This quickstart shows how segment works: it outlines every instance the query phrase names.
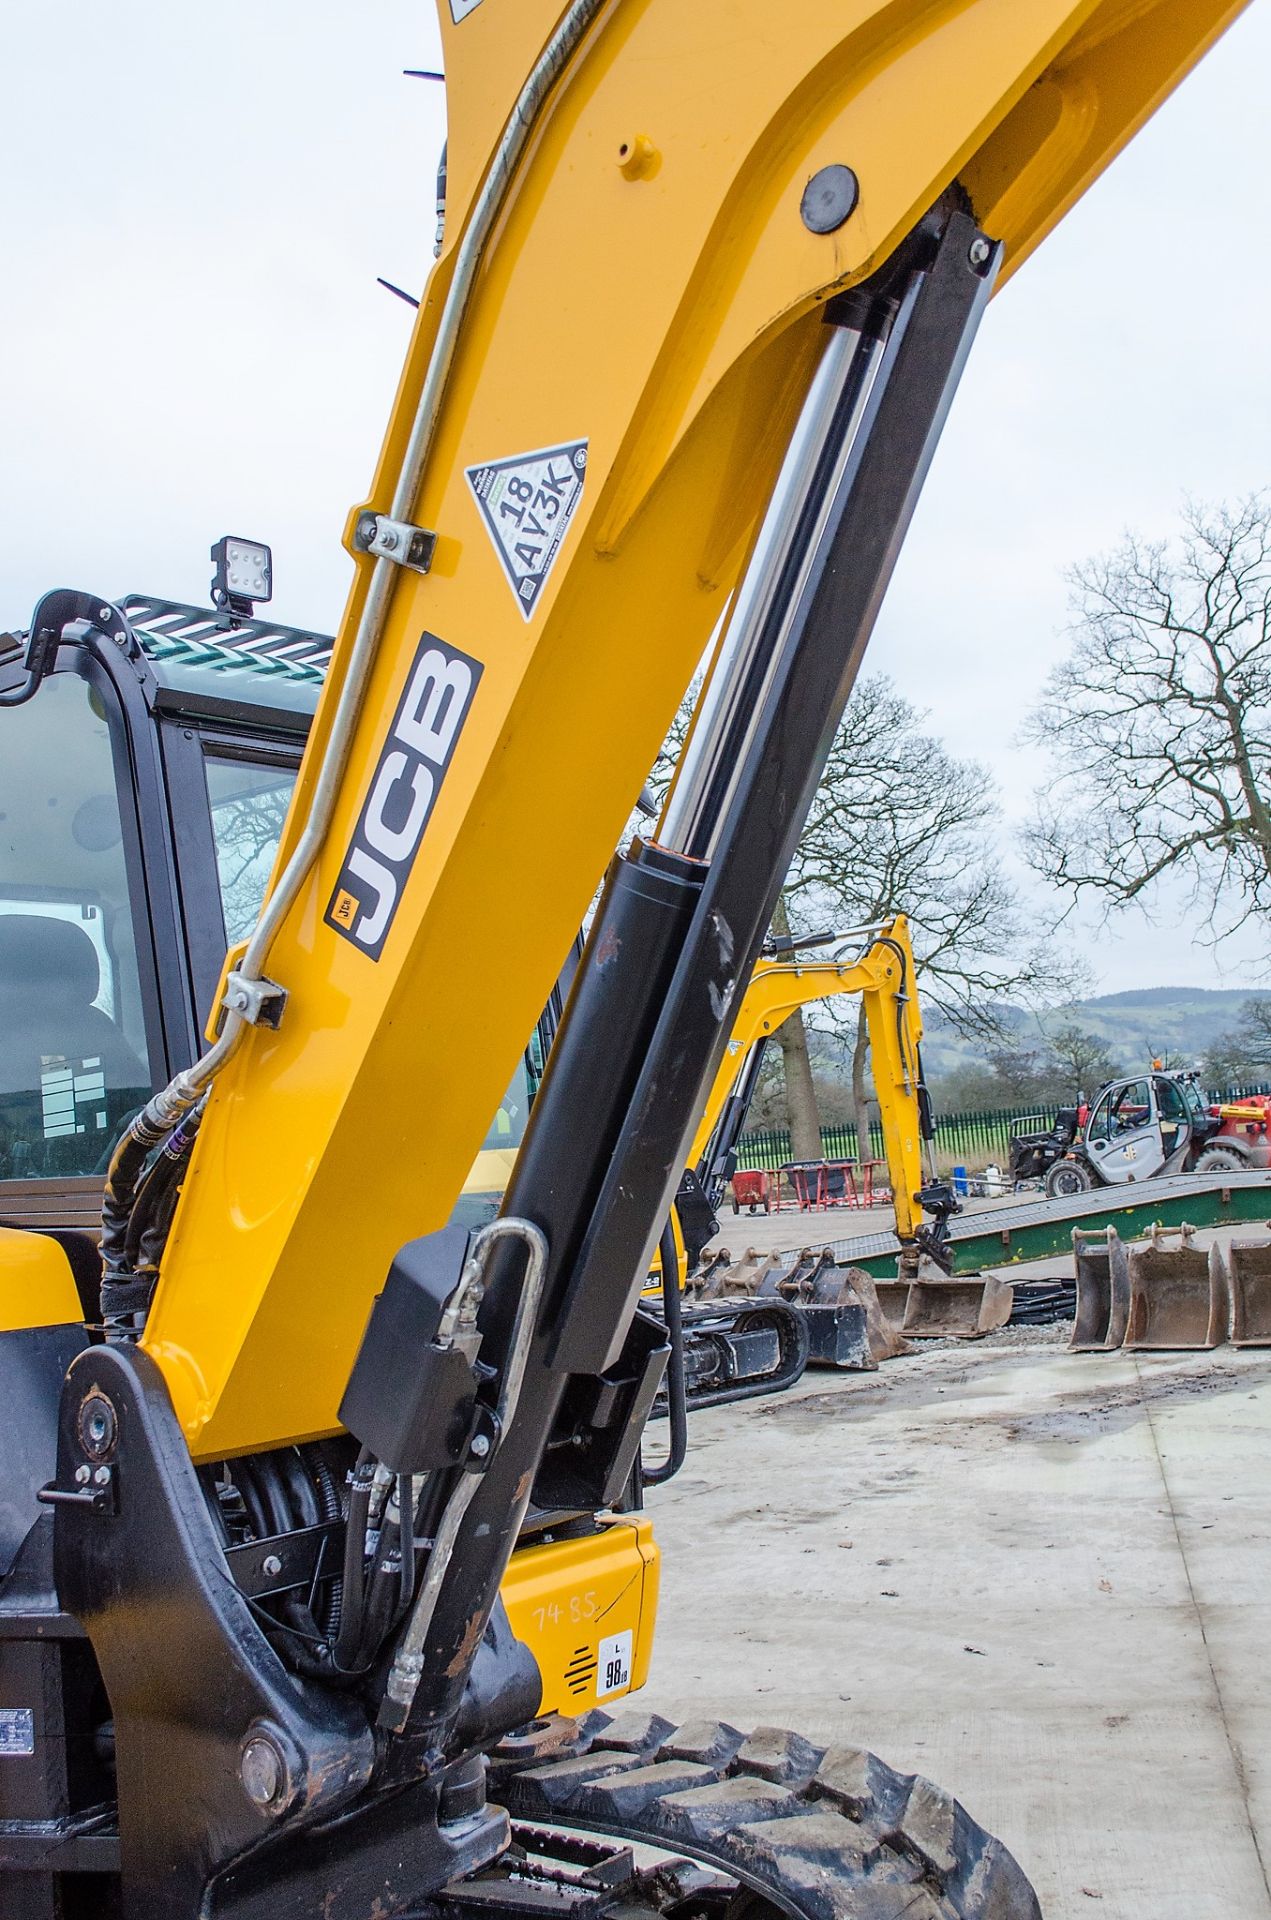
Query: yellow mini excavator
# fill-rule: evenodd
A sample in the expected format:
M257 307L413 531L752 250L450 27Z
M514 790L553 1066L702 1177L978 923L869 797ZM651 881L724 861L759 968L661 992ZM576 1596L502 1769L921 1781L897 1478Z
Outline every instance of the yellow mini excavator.
M246 539L219 544L216 631L74 590L50 592L0 664L0 1904L5 1920L353 1920L395 1915L737 1920L1036 1920L1037 1902L1017 1862L947 1794L854 1748L617 1708L648 1668L658 1567L635 1476L640 1436L666 1356L665 1333L637 1305L801 823L985 304L1241 8L1229 0L450 0L440 9L450 113L446 220L368 500L347 523L356 578L296 773L297 709L312 699L312 660L251 610L269 597L268 554ZM609 874L496 1219L473 1231L453 1216L462 1186L606 863ZM714 662L657 828L611 860L621 827L713 631ZM241 697L248 671L271 678L267 701Z
M680 1184L672 1227L680 1230L689 1299L681 1305L663 1288L663 1312L671 1344L666 1393L673 1429L671 1459L683 1459L685 1409L783 1390L799 1378L805 1365L873 1368L878 1355L902 1351L858 1270L839 1268L829 1248L735 1259L723 1248L703 1260L703 1249L719 1228L717 1209L737 1163L737 1147L769 1040L796 1008L847 993L860 994L867 1021L899 1253L898 1278L907 1283L924 1271L949 1272L948 1219L959 1209L951 1189L934 1177L934 1123L921 1062L921 1022L908 920L899 914L878 926L793 942L787 937L771 942L751 975L693 1142L691 1162ZM834 957L814 956L828 945L836 949ZM662 1258L671 1257L668 1234Z

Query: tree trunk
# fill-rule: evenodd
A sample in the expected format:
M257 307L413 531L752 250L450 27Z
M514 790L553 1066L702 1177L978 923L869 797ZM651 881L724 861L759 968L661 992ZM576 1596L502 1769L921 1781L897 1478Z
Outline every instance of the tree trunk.
M863 1003L858 1010L856 1039L853 1047L851 1075L853 1111L856 1129L858 1158L863 1161L873 1157L870 1130L870 1109L868 1068L869 1042L866 1014Z
M785 1091L792 1146L792 1158L797 1161L820 1161L823 1157L820 1114L813 1079L803 1012L797 1007L779 1028L777 1036L782 1052ZM771 924L773 934L788 938L791 932L784 894L778 896Z
M779 1029L777 1037L782 1051L786 1097L794 1161L820 1161L823 1157L820 1117L813 1078L802 1010L796 1007Z

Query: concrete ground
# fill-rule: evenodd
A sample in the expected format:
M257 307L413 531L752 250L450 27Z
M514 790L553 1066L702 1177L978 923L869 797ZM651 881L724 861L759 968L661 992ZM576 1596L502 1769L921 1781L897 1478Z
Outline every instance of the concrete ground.
M990 1341L929 1349L865 1375L809 1375L792 1394L693 1414L688 1461L678 1479L648 1497L665 1560L653 1678L640 1703L674 1717L710 1712L744 1727L767 1722L876 1750L894 1766L930 1774L1011 1847L1035 1883L1047 1920L1271 1920L1271 1475L1271 1354L1252 1351L1167 1356L1065 1355L1066 1328L1010 1331Z

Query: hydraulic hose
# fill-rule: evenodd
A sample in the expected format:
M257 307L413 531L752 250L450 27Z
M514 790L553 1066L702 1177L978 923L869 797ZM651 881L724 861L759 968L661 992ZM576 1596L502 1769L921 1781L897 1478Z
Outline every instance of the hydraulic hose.
M678 1254L672 1221L669 1217L658 1242L662 1273L662 1302L670 1349L667 1374L668 1416L670 1445L666 1459L653 1468L646 1468L641 1460L641 1475L645 1486L665 1484L681 1469L687 1452L687 1391L681 1292L679 1283Z
M152 1115L155 1100L132 1119L113 1151L105 1179L100 1250L102 1266L101 1313L109 1334L124 1338L136 1331L132 1316L146 1312L159 1256L175 1209L179 1178L200 1123L203 1106L201 1095L181 1125L164 1124ZM145 1166L156 1146L165 1148L148 1172Z
M369 1449L363 1446L351 1475L342 1578L342 1610L333 1653L333 1664L342 1672L355 1671L364 1614L366 1585L365 1552L371 1495L374 1481L374 1463Z

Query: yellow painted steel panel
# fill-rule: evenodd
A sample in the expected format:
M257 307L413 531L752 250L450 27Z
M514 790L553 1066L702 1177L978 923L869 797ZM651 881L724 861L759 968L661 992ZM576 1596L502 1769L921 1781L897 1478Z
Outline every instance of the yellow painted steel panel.
M539 1712L578 1715L644 1685L651 1657L659 1574L659 1555L648 1518L635 1516L610 1520L594 1535L521 1549L512 1558L500 1590L514 1631L536 1656L544 1680Z
M82 1317L82 1308L67 1257L56 1241L45 1235L0 1226L0 1332L78 1322Z

